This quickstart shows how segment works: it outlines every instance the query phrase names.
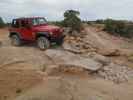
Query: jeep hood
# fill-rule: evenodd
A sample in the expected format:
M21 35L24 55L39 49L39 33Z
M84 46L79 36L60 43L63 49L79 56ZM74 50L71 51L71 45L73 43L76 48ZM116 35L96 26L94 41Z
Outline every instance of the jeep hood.
M46 31L50 32L48 31L52 32L56 30L60 30L60 27L52 25L41 25L39 26L34 26L33 30L34 29L36 31L40 31L41 32Z

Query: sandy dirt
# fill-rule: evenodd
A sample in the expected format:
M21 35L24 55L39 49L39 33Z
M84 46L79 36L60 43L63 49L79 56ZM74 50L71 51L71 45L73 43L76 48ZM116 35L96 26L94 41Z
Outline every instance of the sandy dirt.
M57 100L131 100L133 99L132 82L130 82L127 84L125 84L117 85L111 82L96 78L91 76L89 77L83 77L76 75L77 76L71 75L62 75L62 78L60 74L60 77L50 77L46 79L44 79L44 82L43 82L37 86L28 91L23 95L19 96L16 100L54 100L52 99Z
M0 72L0 100L10 100L15 99L13 98L17 96L21 93L24 93L25 89L26 91L27 89L32 87L40 82L41 82L42 79L40 74L33 70L19 70L11 69L13 70L9 69L11 70L7 69L1 69Z
M52 59L45 54L45 51L40 51L35 45L31 44L25 45L21 47L14 47L10 45L10 42L8 37L8 33L7 29L0 29L0 42L2 42L2 44L0 48L0 100L133 100L133 79L131 79L127 82L120 84L116 84L111 81L106 80L102 79L83 70L81 72L75 73L76 72L69 73L69 71L63 72L59 69L55 71L51 71L49 72L51 73L47 74L42 71L45 71L45 67L49 67L52 63L54 66L55 62ZM129 44L128 42L123 42L123 40L119 40L115 39L111 44L112 45L118 41L117 43L120 44L122 43L121 47L128 48L126 44ZM119 62L117 63L122 63L126 62L125 58L119 57L121 58L112 58L112 60ZM90 28L86 31L92 31L89 33L93 32L98 31L91 28ZM132 49L131 42L129 46L131 51ZM103 45L105 45L105 42L104 42L100 40ZM103 36L103 38L108 38L108 36ZM91 36L97 38L97 36L93 35ZM58 48L51 48L54 49L61 49L60 48L56 47ZM115 47L119 47L117 46L115 45ZM120 60L123 59L123 61ZM98 33L101 34L103 33Z

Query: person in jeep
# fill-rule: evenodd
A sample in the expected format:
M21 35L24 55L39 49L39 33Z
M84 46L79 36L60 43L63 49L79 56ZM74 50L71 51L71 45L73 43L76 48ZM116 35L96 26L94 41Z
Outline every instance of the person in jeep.
M59 27L51 25L48 25L48 24L45 18L41 17L35 17L31 18L23 18L13 19L11 26L9 29L9 36L11 40L11 44L15 46L20 46L23 42L24 41L37 42L38 47L42 50L45 50L49 48L51 43L54 42L55 42L60 45L63 43L63 38L64 40L65 35L63 35L63 29L62 29Z

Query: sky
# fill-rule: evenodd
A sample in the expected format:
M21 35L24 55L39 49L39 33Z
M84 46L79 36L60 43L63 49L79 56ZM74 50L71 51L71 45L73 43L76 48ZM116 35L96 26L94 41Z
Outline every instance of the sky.
M14 18L22 17L39 16L45 17L48 20L52 21L58 20L62 20L63 18L63 13L67 10L71 9L80 11L80 16L82 20L89 20L104 19L109 18L125 20L133 20L133 11L132 13L133 7L133 0L0 0L0 16L3 17L4 21L9 22Z

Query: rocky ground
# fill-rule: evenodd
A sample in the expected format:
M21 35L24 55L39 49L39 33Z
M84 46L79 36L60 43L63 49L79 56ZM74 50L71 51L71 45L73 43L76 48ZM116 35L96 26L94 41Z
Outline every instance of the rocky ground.
M132 41L124 38L119 37L115 37L97 28L90 26L86 26L84 31L77 36L67 36L62 47L58 47L53 46L48 50L44 51L40 51L34 44L26 44L20 47L15 47L11 46L8 37L8 33L7 29L1 29L0 32L0 88L1 86L0 95L0 100L45 100L80 100L132 100L133 98L133 90L132 92L133 86L132 87L133 79L133 46Z
M97 75L102 77L107 80L111 80L115 82L116 83L120 83L126 81L128 81L129 78L133 77L133 72L132 68L129 68L129 66L131 67L133 66L132 61L123 60L122 58L128 59L129 55L132 55L133 51L133 46L131 41L130 43L130 40L120 37L116 37L106 33L106 32L99 30L101 29L95 28L90 26L89 28L87 27L86 27L84 32L80 34L81 35L76 37L72 36L71 37L69 36L67 37L63 46L64 49L75 54L77 54L88 59L90 58L96 61L101 64L102 64L102 68L101 66L99 71L98 69Z

